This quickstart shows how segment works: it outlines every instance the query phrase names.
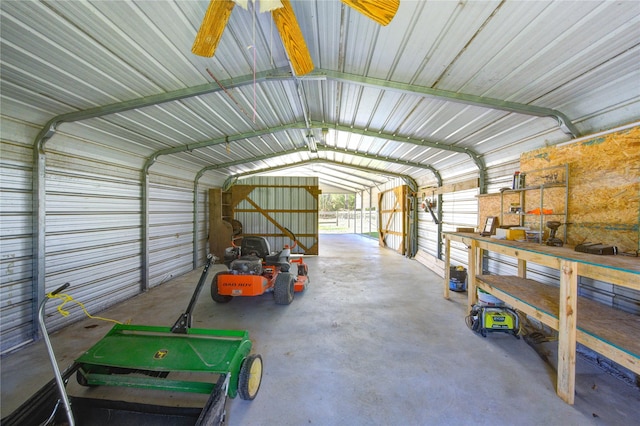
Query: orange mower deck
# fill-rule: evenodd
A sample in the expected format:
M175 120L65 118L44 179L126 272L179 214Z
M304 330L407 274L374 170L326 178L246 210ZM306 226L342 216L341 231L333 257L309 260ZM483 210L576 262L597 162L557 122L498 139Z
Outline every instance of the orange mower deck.
M258 296L263 294L274 286L265 276L237 275L222 273L217 276L218 282L218 292L220 295L233 296ZM299 275L295 281L294 286L294 292L298 293L304 291L306 288L308 277Z

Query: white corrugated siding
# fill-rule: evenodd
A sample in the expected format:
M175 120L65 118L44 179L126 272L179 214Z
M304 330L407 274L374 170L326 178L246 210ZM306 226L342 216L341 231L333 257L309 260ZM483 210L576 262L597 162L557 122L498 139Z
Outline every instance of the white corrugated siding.
M90 313L95 313L139 293L141 286L140 262L141 244L140 186L139 177L130 170L127 174L120 165L90 157L72 156L52 150L47 153L46 182L46 234L45 291L49 292L68 282L72 285L65 292L84 304ZM53 313L48 322L51 331L80 318L84 315L80 309L71 309L68 318ZM53 301L48 304L48 312L56 308L57 303ZM116 169L120 171L119 175L104 172Z
M139 293L142 285L142 212L141 159L90 141L76 139L60 132L46 145L45 192L46 217L45 224L45 291L49 292L68 282L72 285L66 291L92 314ZM32 340L38 327L34 324L34 307L32 187L33 171L32 146L36 131L25 125L3 119L2 155L0 160L1 266L0 284L2 340L1 352L6 352ZM168 177L152 173L149 188L150 253L149 284L153 286L193 269L194 231L194 212L193 181ZM197 260L198 266L204 261L207 251L207 188L203 184L199 189ZM84 316L80 309L71 305L70 316L64 318L55 311L59 301L50 301L47 306L47 325L51 332Z
M149 286L153 287L193 269L193 215L194 211L193 198L193 188L186 187L187 182L176 182L171 185L155 183L151 184L149 190L149 250L150 254L149 265ZM183 187L177 186L182 183Z
M204 188L200 185L198 191L197 204L198 202L198 214L196 220L197 231L196 252L196 266L200 266L204 261L209 251L208 242L208 222L209 218L208 199L208 188Z
M0 149L0 259L0 352L5 352L33 338L33 301L32 278L33 274L32 237L32 197L31 193L32 183L32 149L27 145L6 140L15 124L4 120L2 124L3 134Z

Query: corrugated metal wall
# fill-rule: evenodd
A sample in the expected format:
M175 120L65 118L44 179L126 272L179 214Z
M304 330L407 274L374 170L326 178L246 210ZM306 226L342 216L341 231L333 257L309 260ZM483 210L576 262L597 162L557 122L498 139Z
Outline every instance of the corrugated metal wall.
M33 335L32 284L32 197L31 193L32 183L32 148L5 140L11 131L12 123L2 120L3 133L0 161L0 298L0 320L1 352L5 351L31 339Z
M428 188L422 188L418 191L422 197L423 192L427 198L440 204L434 208L434 212L438 218L438 210L441 210L441 227L444 232L454 231L459 227L476 227L478 220L478 207L477 200L478 188L445 193L440 196ZM438 231L439 226L435 223L431 214L420 207L418 215L418 247L421 252L437 259L443 258L444 248L443 241L439 238ZM453 243L451 247L451 255L452 265L467 264L467 252L466 247ZM461 180L467 180L471 176L464 176ZM447 183L456 183L452 181Z
M241 201L235 208L234 218L243 224L243 233L247 235L262 235L266 237L273 251L281 249L285 244L291 245L292 241L289 237L281 237L282 231L270 220L265 215L280 225L287 228L296 235L301 245L308 248L318 245L318 205L317 200L305 187L318 187L318 181L317 177L256 177L240 181L238 185L255 185L256 187L248 196L263 212L259 211L248 201ZM297 247L292 253L300 253L305 252L301 247Z
M47 153L46 178L45 291L49 292L68 282L72 285L65 291L86 306L88 311L94 313L139 293L141 278L140 272L141 230L139 174L113 163L90 157L74 157L52 150ZM69 318L53 314L48 321L52 330L84 316L81 310L72 309ZM47 306L52 312L58 302L50 302Z
M140 292L140 193L139 172L119 164L90 157L54 150L48 150L45 174L46 219L45 224L45 291L50 292L68 281L72 286L66 291L94 313ZM33 320L36 290L33 278L33 203L32 198L33 160L28 133L18 135L19 143L14 145L3 140L2 153L2 353L33 339L37 328ZM48 326L54 330L85 315L78 309L72 309L69 318L53 313L58 303L48 303Z
M193 269L193 225L194 207L193 182L177 181L167 183L165 178L162 183L151 183L149 189L149 286L154 287Z
M476 227L478 220L478 207L476 195L478 194L478 189L473 189L469 190L459 191L442 194L443 223L442 228L443 232L449 232L454 231L460 227ZM466 265L468 253L467 248L463 245L456 243L451 245L451 257L452 265ZM444 253L444 248L442 240L441 243L440 254Z
M479 188L445 193L441 195L442 223L442 231L447 232L455 231L457 227L477 227L479 219L478 214L478 200ZM438 259L444 255L444 243L438 239L438 226L434 223L430 214L419 208L418 223L418 244L421 252ZM501 187L510 186L513 173L519 167L519 159L515 158L500 164L487 166L486 175L488 192L497 192ZM451 261L453 265L462 265L467 267L467 250L465 246L454 242L451 246ZM434 180L421 182L420 196L423 192L427 198L438 199L438 195L428 188L438 186ZM446 185L465 181L476 176L466 174L442 183Z
M208 222L209 218L208 199L208 188L204 188L199 186L197 195L198 213L196 220L197 235L196 248L196 266L202 265L209 251L208 242Z
M73 139L59 132L54 140L47 145L45 175L45 291L49 292L68 282L72 285L65 291L79 301L93 314L139 293L142 287L142 188L140 162L115 150L111 151L88 141ZM38 328L34 321L34 307L37 294L33 269L33 138L37 131L23 124L2 119L2 153L0 160L1 253L0 296L1 352L7 352L33 340ZM194 261L194 228L198 233L196 263L201 266L207 254L207 186L201 185L198 190L198 217L194 227L194 183L185 171L180 179L151 171L149 189L149 286L156 286L169 279L192 270ZM47 306L47 324L50 332L83 317L84 313L75 306L68 317L63 317L55 311L59 301L50 301Z

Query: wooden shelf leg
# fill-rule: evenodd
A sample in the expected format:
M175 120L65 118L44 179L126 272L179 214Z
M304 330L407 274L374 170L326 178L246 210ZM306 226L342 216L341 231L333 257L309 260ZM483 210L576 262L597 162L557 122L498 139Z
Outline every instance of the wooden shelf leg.
M526 278L527 264L526 260L520 259L518 259L518 276L522 278Z
M467 290L468 294L468 303L469 311L477 302L477 291L476 286L477 262L478 246L477 241L473 240L472 239L468 254L468 286Z
M557 393L560 398L569 404L573 404L575 395L575 378L576 344L577 293L578 285L577 262L562 260L560 264L560 292L559 311L558 350Z
M449 300L449 292L450 270L450 239L445 236L445 259L444 282L444 298Z

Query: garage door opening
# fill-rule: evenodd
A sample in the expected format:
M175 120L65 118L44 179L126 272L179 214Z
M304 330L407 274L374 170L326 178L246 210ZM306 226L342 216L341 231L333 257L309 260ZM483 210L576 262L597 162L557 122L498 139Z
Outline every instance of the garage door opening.
M359 234L376 239L378 239L378 213L375 206L364 205L361 201L362 197L358 197L354 194L345 193L343 194L321 194L319 201L318 228L320 234Z

